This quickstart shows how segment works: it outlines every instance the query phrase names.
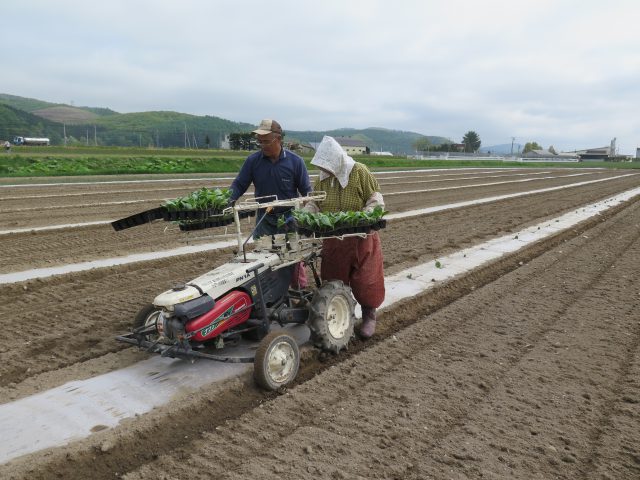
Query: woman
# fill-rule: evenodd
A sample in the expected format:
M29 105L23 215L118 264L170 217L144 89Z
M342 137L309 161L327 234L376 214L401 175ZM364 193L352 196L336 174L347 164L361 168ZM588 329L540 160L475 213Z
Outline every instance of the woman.
M376 325L376 309L382 304L385 294L382 250L378 233L374 232L365 238L349 237L342 239L325 239L322 248L321 276L323 280L340 280L351 287L355 299L362 307L362 323L359 333L362 338L369 338L374 334ZM325 135L310 163L320 169L320 175L314 186L314 191L325 191L327 195L325 200L318 205L310 201L304 208L310 212L371 211L378 205L384 208L384 201L377 181L365 165L354 161L342 148L335 139Z

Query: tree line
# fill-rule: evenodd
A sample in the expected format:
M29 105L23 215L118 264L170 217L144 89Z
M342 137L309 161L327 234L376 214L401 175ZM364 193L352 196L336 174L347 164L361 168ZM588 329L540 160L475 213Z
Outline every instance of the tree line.
M481 141L479 135L474 131L469 131L463 135L461 144L457 144L453 142L445 142L437 144L434 144L426 138L420 138L415 141L413 145L416 151L423 152L457 152L474 153L478 151L481 145Z
M434 144L426 138L420 138L415 141L413 145L416 151L423 152L453 152L476 153L479 149L481 145L481 141L479 135L474 131L469 131L463 136L461 144L457 144L453 142L446 142ZM525 143L522 153L524 154L536 150L544 150L544 148L534 141ZM547 149L550 154L556 155L557 153L552 145Z

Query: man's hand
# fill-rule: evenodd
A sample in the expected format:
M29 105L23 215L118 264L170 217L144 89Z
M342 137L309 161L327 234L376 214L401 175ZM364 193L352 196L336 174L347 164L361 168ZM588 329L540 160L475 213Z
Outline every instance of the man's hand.
M298 227L298 224L296 219L292 216L289 216L285 221L284 228L285 232L293 232L297 231Z
M225 214L229 214L229 209L232 209L234 206L236 201L234 200L229 200L226 205L222 210L224 212L228 212Z

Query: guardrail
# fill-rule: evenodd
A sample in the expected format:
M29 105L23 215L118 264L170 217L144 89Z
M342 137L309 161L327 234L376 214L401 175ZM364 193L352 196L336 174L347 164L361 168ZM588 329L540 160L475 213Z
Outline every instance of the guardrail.
M561 163L570 162L578 162L581 160L578 158L574 158L542 157L537 157L533 158L520 157L513 160L520 162L563 162Z
M506 158L502 156L488 155L474 155L472 154L468 155L450 154L444 153L444 154L412 155L407 156L408 159L423 160L470 160L503 160Z
M474 161L483 161L490 160L508 162L519 162L523 163L534 162L556 162L560 163L575 162L579 162L580 158L552 157L531 157L531 158L511 156L483 155L460 155L458 154L452 155L444 153L446 154L416 155L408 155L406 159L423 160L448 160L457 161L461 160Z

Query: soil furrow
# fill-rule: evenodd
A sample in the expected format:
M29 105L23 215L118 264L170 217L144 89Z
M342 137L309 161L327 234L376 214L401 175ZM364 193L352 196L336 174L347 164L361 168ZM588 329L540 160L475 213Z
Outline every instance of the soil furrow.
M249 375L191 392L161 408L70 445L38 453L0 465L0 477L13 479L88 478L229 478L598 478L635 479L640 471L640 325L637 318L639 305L640 199L636 199L447 283L436 284L430 291L382 311L376 336L368 342L354 340L348 351L333 356L306 349L296 384L276 394L257 390ZM143 356L114 342L113 336L127 329L136 310L174 282L189 279L226 261L232 250L221 251L101 269L0 286L5 336L0 351L0 403L78 378L85 378L130 364ZM619 179L390 222L381 233L387 274L537 223L639 185L640 176L628 175ZM30 268L179 246L179 235L162 233L160 223L115 234L108 226L0 236L0 246L12 272L20 262ZM386 197L393 212L467 200L479 194L465 189ZM386 192L405 187L401 178L382 181ZM619 175L615 172L599 171L567 182ZM506 191L495 185L480 195L497 195ZM88 221L105 212L84 212ZM533 182L524 182L514 190L528 190ZM77 214L70 208L65 224ZM105 189L125 190L122 184ZM57 223L44 217L36 222ZM559 175L576 170L554 170Z
M6 327L14 340L0 347L0 386L9 386L34 375L60 368L124 348L112 340L114 336L126 331L137 310L175 282L188 280L224 262L229 254L230 249L177 258L65 275L55 278L24 282L20 284L0 286L0 292L9 300L0 307L0 315L9 316L14 320ZM385 268L388 274L460 248L503 234L512 229L521 228L568 208L559 196L551 195L539 201L534 209L526 199L519 198L490 205L482 205L440 213L430 216L392 222L381 234L385 256ZM584 202L585 197L578 195L568 201L571 209ZM407 240L407 232L411 238L426 238L424 243Z
M192 478L206 478L213 472L196 466L215 466L216 477L226 466L210 461L230 445L225 444L204 454L193 455L193 448L201 443L192 439L201 437L214 446L222 430L228 429L231 436L238 425L254 424L257 417L269 423L262 427L250 427L254 434L254 454L271 440L277 441L281 448L259 462L248 462L249 469L259 463L251 473L254 478L268 478L277 474L281 478L299 478L301 472L321 478L356 478L365 471L367 478L401 476L423 471L418 460L406 464L404 459L425 456L432 444L418 444L414 447L401 442L402 436L411 425L416 436L414 416L419 414L426 418L439 418L439 411L431 409L421 410L413 404L421 402L412 395L418 391L438 399L441 405L449 405L453 416L458 410L453 395L462 387L445 376L423 382L407 373L407 381L395 383L394 398L385 389L363 397L369 405L386 405L381 400L392 402L397 413L390 412L386 418L388 427L377 443L369 437L344 438L347 427L363 429L377 416L360 412L347 400L355 394L351 388L340 386L361 370L373 382L376 376L366 368L373 365L386 365L387 352L376 360L356 355L362 351L362 344L353 347L345 354L328 361L325 366L348 359L330 371L330 375L340 373L339 377L308 382L290 391L295 396L299 390L307 388L311 397L305 397L310 409L317 404L324 406L320 398L327 393L334 399L336 391L344 391L345 406L360 421L345 420L342 411L325 412L336 417L333 428L312 424L298 430L298 436L272 439L270 425L287 425L290 409L279 407L279 402L287 402L287 394L262 409L252 409L251 400L262 398L253 396L253 389L233 393L246 400L238 410L230 409L231 404L215 402L212 398L195 400L196 405L187 401L171 410L174 416L160 420L157 416L152 423L139 423L135 434L123 426L121 430L113 433L120 440L110 448L101 449L105 444L93 444L96 448L73 450L69 457L58 453L50 457L50 463L31 469L30 478L51 478L56 475L72 478L80 478L89 471L94 478L112 478L114 473L129 471L148 462L153 462L131 478L146 478L147 474L180 479L186 470ZM527 263L551 246L562 245L569 238L582 235L588 224L550 239L543 245L535 245L522 252L507 257L500 263L435 290L382 316L379 341L386 335L396 334L398 341L390 340L397 350L396 358L413 357L415 350L405 352L402 348L405 334L410 339L424 337L429 340L433 324L425 325L419 334L396 332L397 328L411 324L431 309L437 309L472 291L468 303L477 311L477 304L491 305L500 296L501 286L484 300L482 285L498 278L510 270L521 272L520 262ZM443 346L452 338L462 341L459 348L438 359L450 367L459 363L458 357L477 342L476 350L481 348L482 343L473 341L473 334L487 330L477 327L471 332L458 329L455 334L445 333L440 341ZM493 365L495 359L477 356L472 364L482 363L487 372L499 371L502 367ZM428 356L432 352L417 352L417 365L430 365L435 359ZM317 367L307 367L300 381L317 373L322 364L312 361ZM178 452L175 456L163 458L160 463L152 461L158 454L169 450ZM487 378L485 387L472 383L475 393L486 397ZM592 226L606 220L613 212L588 222ZM448 418L444 417L433 424L442 429L446 428ZM210 422L200 420L203 416L217 419L218 431ZM364 464L372 466L374 470L354 470ZM352 361L357 373L346 372ZM301 402L300 398L292 398L291 408ZM314 388L314 382L325 382L322 389ZM446 331L448 323L444 315L441 327ZM369 382L360 381L357 388L365 388ZM241 418L227 424L222 418ZM253 416L263 410L269 410L268 415ZM237 478L247 478L245 469ZM431 376L443 371L431 369ZM503 335L487 332L488 337ZM464 457L465 453L457 451L456 455ZM321 424L323 414L316 417ZM384 385L378 381L378 388L383 389ZM235 478L231 471L226 478ZM173 462L170 469L164 464ZM194 412L207 412L199 416ZM371 455L380 450L383 454ZM246 412L247 417L237 417ZM340 469L344 462L346 471ZM408 362L413 368L416 362Z
M219 472L219 478L295 478L303 471L319 478L445 478L453 470L466 477L527 478L534 463L540 473L574 479L578 470L574 440L563 430L567 424L580 430L583 439L597 413L577 420L552 413L554 409L564 413L573 405L563 399L571 382L582 381L573 370L565 373L561 365L579 366L578 360L569 355L559 365L553 352L568 345L554 338L576 318L571 311L590 309L588 288L609 283L605 277L615 263L614 253L620 253L638 237L636 233L612 244L611 239L625 236L607 224L589 231L598 241L566 243L525 267L536 270L551 287L560 271L573 278L574 259L565 255L560 263L556 257L565 248L602 251L603 245L614 246L614 252L601 264L583 261L579 270L584 277L574 291L557 288L557 298L551 300L545 288L528 292L539 306L547 307L541 320L527 311L504 311L504 304L487 304L487 309L470 318L462 316L468 303L474 308L485 295L483 288L403 331L359 355L356 362L349 361L300 386L263 409L254 410L211 433L180 455L168 455L127 477L134 479L163 474L176 479L185 469L197 476L215 465L225 465L225 473ZM579 354L590 348L599 361L606 357L609 346L598 343L602 337L588 337L596 319L579 329L587 338L576 339L570 344ZM511 291L511 273L485 288L499 290L515 301L522 296L521 288ZM549 439L558 459L536 464ZM603 368L595 383L606 394L611 382ZM451 328L434 344L423 339L429 339L438 325ZM536 362L546 362L549 375L535 377ZM238 456L245 460L230 468L227 459ZM527 348L528 335L539 340L532 348ZM393 367L396 359L404 357L403 368ZM544 416L532 414L541 407L549 412ZM628 215L616 225L628 225ZM535 418L543 424L534 425L530 419ZM618 331L613 344L622 339ZM532 443L540 449L527 450ZM455 328L460 321L465 328Z
M48 267L144 252L181 247L188 241L198 243L197 238L212 234L210 231L182 232L173 224L162 221L117 232L109 224L51 231L28 232L0 235L0 248L5 254L0 273L15 272L37 267ZM584 204L604 198L622 190L637 186L640 182L636 176L560 191L516 198L485 205L390 222L410 229L419 228L421 232L425 223L432 227L424 237L424 243L416 246L414 242L406 242L402 248L406 250L425 247L427 251L435 248L431 241L434 232L438 235L450 231L451 248L470 245L485 235L487 228L494 228L497 220L501 221L505 232L521 227L526 220L533 217L531 211L536 212L538 216L555 216ZM405 198L389 196L387 208L392 213L441 204L434 201L429 202L424 195L410 195ZM454 222L465 222L469 227L458 237L453 234L459 229ZM475 197L462 196L450 200L456 202L467 200ZM402 227L394 227L393 237L397 237L397 231ZM411 255L423 255L414 251ZM249 221L246 228L253 224ZM221 229L215 229L217 234Z
M539 470L554 478L578 478L588 466L591 453L587 439L593 434L593 429L603 411L607 411L615 380L610 374L619 370L622 358L609 353L610 344L625 350L624 328L613 331L600 323L601 317L589 315L600 301L601 291L607 290L623 261L618 261L631 245L637 245L638 232L624 232L629 215L618 221L618 226L607 224L607 229L593 243L579 239L549 253L543 257L558 255L563 258L553 266L545 263L540 280L556 290L558 300L549 297L548 290L537 288L528 297L547 308L549 304L564 302L559 311L543 311L542 316L549 327L540 335L521 338L515 335L519 323L540 323L540 312L515 311L496 321L505 329L496 331L501 335L509 335L529 353L515 363L484 405L480 405L476 412L432 452L442 465L429 467L427 471L437 479L452 467L470 477L489 476L493 478L526 478L534 463ZM623 294L611 304L610 310L630 319L631 308L622 301ZM613 249L598 262L585 262L584 249L593 254L602 251L602 245L609 245ZM588 281L565 289L567 282L588 276ZM478 344L487 346L487 341L479 337ZM509 306L508 298L514 294L510 291L503 306ZM567 249L572 249L575 255L562 254ZM495 283L498 287L506 278ZM621 240L614 238L622 232ZM488 444L492 453L486 454Z
M0 230L43 226L57 224L78 223L99 220L113 220L125 217L158 206L158 201L143 201L134 205L99 205L76 208L57 209L39 214L30 211L20 215L11 212L7 213L0 210ZM428 190L420 194L422 206L434 205L455 202L462 198L474 198L484 196L485 192L490 191L495 195L505 194L578 182L619 176L632 178L636 178L635 185L639 182L634 174L605 171L596 171L583 176L540 180L522 183L511 183L500 185L493 185L482 187L447 190L430 190L421 188L417 190ZM401 199L397 212L413 208L411 200ZM382 187L383 193L390 192L390 188ZM401 191L409 191L405 187ZM615 183L620 180L610 180ZM133 195L131 200L136 199ZM171 198L173 194L166 197Z
M187 195L196 189L205 186L209 188L225 188L229 186L230 181L224 182L205 182L200 186L192 184L177 186L169 186L140 188L134 185L128 189L111 186L89 185L71 190L67 187L64 192L54 193L43 192L39 195L32 190L20 191L6 189L0 190L0 200L2 204L2 212L17 211L27 208L32 209L52 207L71 206L78 204L97 204L135 199L140 200L144 199L155 200ZM426 188L430 185L437 187L451 185L465 185L476 184L486 179L491 182L498 181L519 181L531 174L504 173L496 175L472 176L468 179L461 177L441 177L429 179L425 174L408 177L408 180L380 180L380 184L384 189L397 191L399 187L406 190L412 190L420 188ZM553 175L562 176L563 172L554 172ZM552 176L550 173L542 176ZM253 193L251 188L248 193Z

